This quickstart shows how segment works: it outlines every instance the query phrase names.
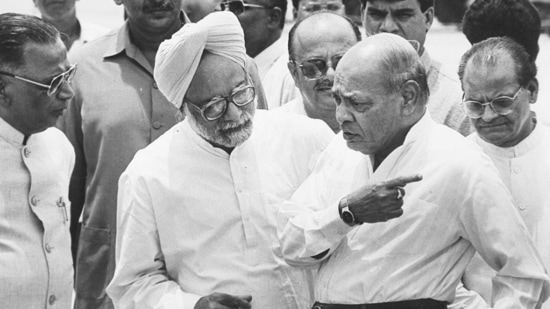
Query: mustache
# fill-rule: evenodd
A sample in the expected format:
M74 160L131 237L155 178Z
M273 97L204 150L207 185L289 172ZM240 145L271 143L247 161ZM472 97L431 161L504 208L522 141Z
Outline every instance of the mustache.
M334 83L333 81L326 79L322 78L324 79L319 80L316 84L314 88L315 88L315 90L322 88L332 88Z
M174 8L173 4L169 1L157 2L159 1L148 1L146 2L145 2L142 8L142 10L147 12L152 11L167 10L165 11L172 10L174 9Z
M216 128L220 131L231 131L245 126L252 119L251 115L245 112L241 117L242 118L238 121L233 121L222 123Z

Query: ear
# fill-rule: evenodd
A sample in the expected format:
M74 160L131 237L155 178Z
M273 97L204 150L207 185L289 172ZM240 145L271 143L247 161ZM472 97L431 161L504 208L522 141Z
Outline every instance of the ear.
M298 12L299 11L295 8L293 8L293 21L296 21Z
M267 24L269 29L276 29L280 28L280 25L285 16L284 16L282 11L279 7L275 7L269 10L269 13L270 11L268 18L269 16L268 24Z
M118 5L122 5L123 1L122 3L122 0L114 0L115 4Z
M539 90L538 80L535 78L529 82L525 88L526 89L528 90L529 94L529 102L530 104L534 104L537 100L538 96L538 88Z
M6 81L5 83L4 79L0 78L0 105L3 107L9 107L11 104L11 98L6 92Z
M402 106L402 113L406 116L411 115L416 112L422 103L420 93L420 86L416 81L410 80L405 82L401 90L401 95L403 99Z
M294 62L289 61L288 63L287 61L287 66L295 83L296 87L298 87L299 83L299 78L297 66Z
M434 17L434 8L433 6L429 8L423 13L425 19L426 31L427 33L433 23Z

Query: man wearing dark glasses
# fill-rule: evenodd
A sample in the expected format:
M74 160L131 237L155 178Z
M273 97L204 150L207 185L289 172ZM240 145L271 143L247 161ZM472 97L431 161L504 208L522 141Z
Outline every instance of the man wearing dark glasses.
M280 207L279 234L285 259L292 265L303 267L319 266L315 284L316 303L312 309L445 309L454 299L456 289L475 251L495 269L492 304L497 308L537 308L550 294L550 281L525 224L519 218L511 196L490 159L475 145L453 130L434 121L427 110L429 92L424 68L416 50L403 38L390 34L378 34L369 37L352 47L342 58L336 70L333 92L337 106L337 118L344 134L337 135L321 156L313 173L295 193L290 201ZM518 87L527 87L515 100L524 100L534 88L530 82L505 79L491 82L492 87L503 86L501 91L468 94L467 99L485 101L504 95L513 95ZM511 64L502 70L509 78L515 67ZM547 225L543 239L548 243ZM493 67L487 70L482 67L481 72L492 72ZM480 77L476 85L483 83Z
M288 67L302 95L277 109L279 110L305 115L311 118L323 120L336 133L340 131L340 127L336 119L336 106L331 91L334 80L334 73L340 59L348 49L361 40L361 35L357 25L346 17L329 12L318 12L294 24L289 34L289 52L290 58Z
M454 71L446 67L436 60L432 59L424 47L426 36L434 19L434 0L361 0L361 5L365 30L368 35L379 33L390 33L398 35L410 41L417 41L418 51L426 68L430 95L430 102L427 107L435 121L446 125L466 136L472 131L467 118L460 106L461 91L459 82Z
M70 203L68 197L68 186L74 163L74 151L70 143L62 132L53 127L66 108L74 93L70 83L76 67L69 65L66 49L57 30L37 17L10 13L0 14L0 219L0 308L70 308L72 303L73 273L69 227Z
M117 258L115 275L107 291L119 308L147 307L151 308L238 309L301 309L311 307L313 271L294 268L284 262L277 237L276 216L279 205L292 194L310 172L318 156L334 135L324 123L298 116L255 110L255 86L245 68L246 57L243 31L235 15L229 12L213 12L196 23L185 27L161 45L156 60L155 77L161 90L172 103L186 114L186 119L176 125L144 150L138 152L120 179L119 185L117 225ZM193 58L189 54L203 56Z
M514 204L528 229L547 269L550 267L550 239L545 235L550 235L550 199L547 193L550 186L550 130L537 121L535 113L529 108L537 99L538 90L537 71L534 60L520 44L509 38L492 38L474 45L462 58L459 71L464 91L463 106L476 131L470 138L476 142L493 161L514 199ZM491 304L492 288L491 278L494 272L477 254L472 261L463 279L466 288L479 293L487 304ZM473 294L469 296L466 303L472 303ZM550 308L550 303L546 302L541 308Z
M307 17L316 12L323 11L328 11L337 14L341 15L345 15L345 8L344 4L342 0L293 0L293 13L295 21L299 21Z
M299 91L295 86L291 76L286 67L288 59L287 46L287 40L282 36L285 23L285 17L287 9L287 0L234 0L222 2L222 9L231 11L236 14L242 26L245 36L246 52L256 62L262 83L266 96L269 109L273 109L286 103L299 95Z

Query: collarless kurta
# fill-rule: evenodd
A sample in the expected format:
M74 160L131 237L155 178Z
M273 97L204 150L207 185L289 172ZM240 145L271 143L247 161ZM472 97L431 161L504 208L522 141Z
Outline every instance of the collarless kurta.
M276 232L276 216L280 203L289 197L311 171L319 154L333 137L333 133L323 122L293 115L256 111L253 132L250 138L228 155L225 151L214 147L196 134L186 120L176 126L146 149L138 153L120 180L117 250L117 271L107 292L120 307L131 307L137 304L157 308L177 308L192 309L199 298L214 292L222 292L237 295L252 295L252 308L275 309L301 309L311 307L312 300L313 271L292 268L283 261Z
M74 165L74 151L63 133L53 128L30 136L23 145L24 135L0 118L0 248L0 308L70 308L72 303L73 273L70 245L69 223L70 205L68 198L69 179Z

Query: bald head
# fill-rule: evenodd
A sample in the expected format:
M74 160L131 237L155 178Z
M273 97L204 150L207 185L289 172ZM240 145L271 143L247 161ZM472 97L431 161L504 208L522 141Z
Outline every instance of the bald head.
M344 78L349 82L361 84L370 76L376 76L377 86L387 92L398 91L406 80L412 80L418 83L421 94L427 100L429 93L427 84L426 73L419 56L417 52L409 42L399 36L385 33L381 33L367 38L350 49L341 60L336 71L336 80Z

